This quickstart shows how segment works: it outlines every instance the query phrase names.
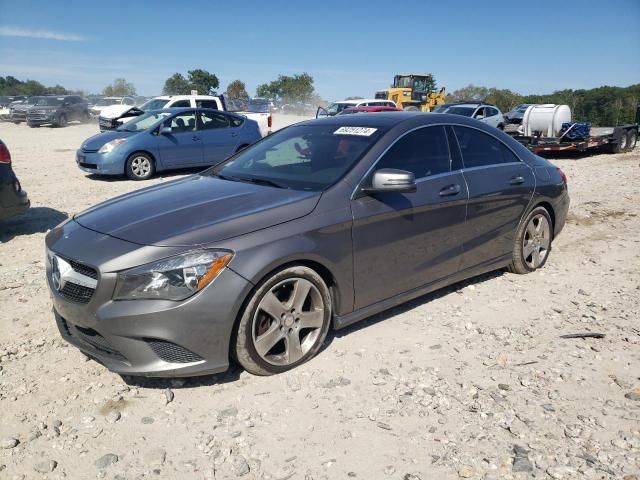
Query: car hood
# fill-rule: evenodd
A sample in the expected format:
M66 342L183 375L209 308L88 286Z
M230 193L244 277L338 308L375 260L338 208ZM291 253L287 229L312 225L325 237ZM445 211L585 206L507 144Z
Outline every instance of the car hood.
M89 138L82 143L81 148L86 151L98 151L103 145L112 140L119 138L127 138L133 135L142 132L133 132L119 131L113 130L106 132L97 134Z
M56 111L54 110L61 108L61 105L56 106L46 105L34 105L33 108L33 110Z
M308 192L223 180L216 177L197 175L147 188L118 197L98 205L74 217L77 223L91 230L141 245L168 246L192 246L209 244L273 226L305 216L312 212L320 197L320 192Z
M134 107L130 105L125 105L119 104L121 105L113 105L104 107L100 109L100 116L104 118L111 119L118 118L126 113Z

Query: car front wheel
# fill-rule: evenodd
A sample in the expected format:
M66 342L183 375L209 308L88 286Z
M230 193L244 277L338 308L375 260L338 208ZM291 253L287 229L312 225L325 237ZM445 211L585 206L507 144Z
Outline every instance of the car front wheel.
M150 178L155 173L155 165L153 159L148 155L144 153L134 153L127 160L125 168L125 172L128 177L133 180L145 180Z
M235 356L241 366L251 373L258 375L271 375L289 370L315 356L320 349L330 326L332 305L329 290L321 277L313 270L304 266L294 266L279 271L261 283L253 293L240 319L235 335Z
M523 274L532 272L544 266L551 250L552 236L552 224L550 216L547 210L543 207L536 207L530 212L525 221L520 224L516 233L512 255L512 261L510 265L510 270L514 273Z

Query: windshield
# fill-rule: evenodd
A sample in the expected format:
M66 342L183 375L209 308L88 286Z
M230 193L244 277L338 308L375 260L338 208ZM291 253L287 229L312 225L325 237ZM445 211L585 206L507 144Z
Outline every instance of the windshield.
M31 97L27 99L26 99L24 103L28 105L33 105L37 104L37 103L40 98L41 97Z
M35 104L35 105L40 106L57 106L62 105L63 101L64 101L64 97L40 97Z
M152 99L145 103L140 107L143 110L155 110L164 108L165 106L169 101L168 99Z
M352 103L341 103L337 102L339 103L334 103L330 104L327 108L327 111L329 115L335 115L343 111L344 109L349 108L355 107L356 105Z
M134 132L138 132L146 130L151 127L155 124L160 120L170 115L170 112L150 112L141 115L125 123L115 130L121 131Z
M248 103L247 107L247 111L249 112L258 113L268 113L269 111L269 103L264 101L254 101L250 100Z
M357 163L382 134L385 129L362 127L342 127L334 125L302 125L287 128L275 133L256 144L237 154L225 162L205 172L204 175L214 175L230 181L242 181L282 188L290 188L295 190L316 191L324 190L343 177L352 166Z
M520 113L524 113L526 110L530 105L528 104L521 104L523 105L518 105L514 110Z
M394 87L399 88L411 88L412 86L412 78L408 76L404 77L397 77Z
M476 107L460 106L450 106L442 111L438 111L438 113L445 113L465 116L470 117L472 116L474 111L475 111Z
M119 104L121 103L121 99L103 98L105 99L100 99L96 101L95 106L107 106Z

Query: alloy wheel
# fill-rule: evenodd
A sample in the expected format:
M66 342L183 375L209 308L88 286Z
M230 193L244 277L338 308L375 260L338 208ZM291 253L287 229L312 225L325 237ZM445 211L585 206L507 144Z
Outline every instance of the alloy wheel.
M531 218L527 226L523 237L522 252L524 261L530 268L535 269L543 265L548 255L551 242L551 234L549 221L546 216L539 214Z
M324 319L324 302L319 290L311 281L295 277L286 279L267 291L259 303L254 315L252 329L252 335L253 345L260 358L272 365L283 366L290 365L298 361L312 349L321 333Z
M151 169L151 164L148 158L141 156L137 156L132 160L131 165L131 169L136 177L145 177L150 173Z

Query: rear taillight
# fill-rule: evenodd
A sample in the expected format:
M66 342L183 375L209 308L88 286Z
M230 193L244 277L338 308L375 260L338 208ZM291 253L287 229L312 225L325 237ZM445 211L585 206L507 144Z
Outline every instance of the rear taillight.
M270 114L268 117L268 128L271 128L272 126L272 117Z
M9 151L5 144L1 143L0 144L0 164L11 164L11 156Z
M562 179L564 184L567 185L568 183L566 174L559 168L557 168L557 170Z

